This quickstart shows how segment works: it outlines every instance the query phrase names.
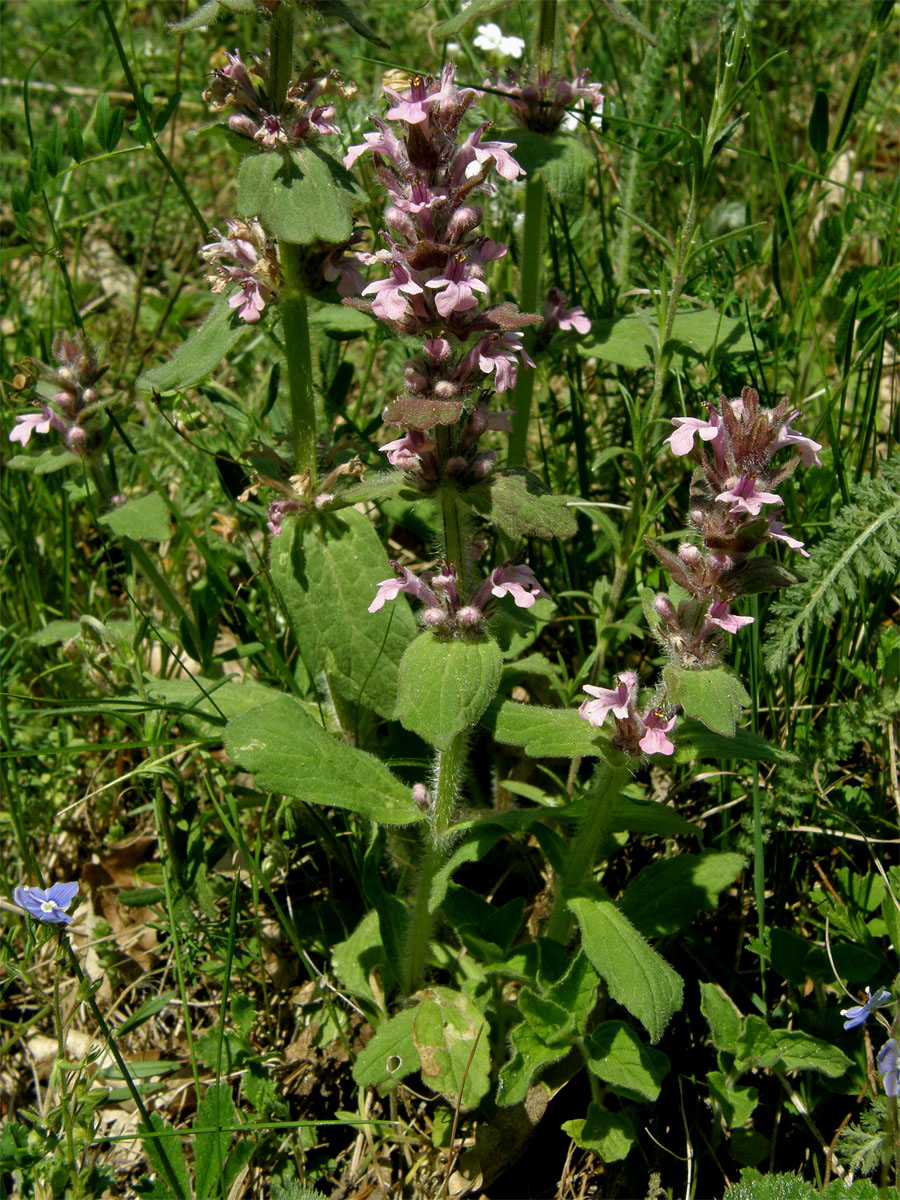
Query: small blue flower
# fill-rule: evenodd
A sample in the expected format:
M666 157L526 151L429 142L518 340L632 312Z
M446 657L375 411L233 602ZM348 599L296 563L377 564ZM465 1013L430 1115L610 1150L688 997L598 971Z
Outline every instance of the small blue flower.
M841 1015L847 1018L844 1023L844 1029L849 1030L864 1024L873 1011L889 1003L893 996L883 988L879 988L873 996L869 987L865 988L868 999L864 1004L841 1010Z
M78 882L54 884L48 889L25 886L14 887L12 898L14 902L31 916L45 924L69 924L73 918L66 911L78 892Z
M885 1092L889 1097L896 1098L900 1092L900 1047L896 1039L892 1038L885 1043L878 1054L877 1061L878 1070L883 1076L883 1081Z

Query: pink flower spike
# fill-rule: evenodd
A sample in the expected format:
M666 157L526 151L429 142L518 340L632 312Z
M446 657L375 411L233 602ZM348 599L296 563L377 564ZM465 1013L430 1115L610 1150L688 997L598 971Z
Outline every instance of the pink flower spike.
M658 710L654 710L642 719L645 731L638 743L639 747L647 754L659 753L670 757L674 753L675 744L665 736L676 725L676 716L665 721L662 713Z
M731 488L717 495L715 500L723 502L732 501L731 513L747 512L750 516L759 516L763 504L774 504L783 505L783 500L777 494L761 491L757 489L755 476L741 476Z
M48 409L43 412L37 413L20 414L15 417L17 423L9 434L9 441L14 442L19 442L23 447L27 445L32 433L44 434L49 433L51 426L51 416Z
M692 450L695 435L699 435L702 441L712 441L719 432L720 424L718 416L714 414L711 420L707 421L696 418L686 417L673 418L672 423L678 427L665 441L670 444L673 453L679 456L687 454Z
M633 672L627 671L616 676L619 686L615 689L604 689L585 684L583 690L597 699L584 701L578 710L580 716L593 726L599 726L603 724L607 715L611 710L615 718L626 719L634 703L637 691L637 678Z
M730 613L728 602L720 599L715 601L708 610L707 617L711 622L728 633L735 634L742 628L754 622L754 617L742 617Z

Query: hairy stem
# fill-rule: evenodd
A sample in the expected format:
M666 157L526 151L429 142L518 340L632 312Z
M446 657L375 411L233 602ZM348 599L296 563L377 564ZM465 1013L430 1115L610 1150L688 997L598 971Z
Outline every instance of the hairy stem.
M587 810L575 836L569 842L567 858L563 870L554 880L554 905L545 932L547 937L562 942L567 941L572 919L566 904L566 896L589 879L599 852L610 830L614 805L630 775L628 767L600 763L595 773L593 787L585 798Z
M422 985L429 953L434 911L431 902L434 877L447 858L450 842L447 832L451 824L463 777L468 741L468 730L463 730L455 736L446 750L436 752L434 793L430 825L424 857L420 865L410 908L410 916L403 965L403 993L408 997Z
M284 330L284 346L288 369L294 457L297 474L310 471L310 480L314 487L316 476L316 419L306 295L300 272L300 247L292 243L280 242L279 248L284 284L279 300Z

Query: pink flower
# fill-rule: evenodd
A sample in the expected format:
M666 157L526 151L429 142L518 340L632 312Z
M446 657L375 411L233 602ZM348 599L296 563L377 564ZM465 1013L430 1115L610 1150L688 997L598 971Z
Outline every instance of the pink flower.
M397 165L404 164L407 160L406 151L403 143L390 128L377 118L373 117L373 121L379 129L377 133L364 133L364 143L350 147L342 161L345 168L349 170L361 155L369 152L388 159Z
M617 689L604 689L585 684L583 690L597 699L584 701L578 710L580 715L593 726L602 726L609 712L613 712L614 717L625 719L633 709L636 698L638 682L635 674L629 670L616 676L618 683Z
M803 549L804 543L785 533L783 524L775 519L769 518L769 524L768 535L770 538L783 541L789 548L798 551L803 557L810 557L809 553Z
M647 754L658 753L668 756L674 754L675 744L665 736L676 725L676 717L672 717L667 722L660 710L654 710L642 718L638 718L643 721L644 732L638 743L639 747Z
M754 622L754 617L743 617L731 614L727 601L720 599L713 602L707 613L707 619L720 628L734 635L742 628Z
M410 429L402 437L380 447L381 452L386 453L388 460L391 465L407 470L417 470L421 464L421 455L435 450L435 443L427 438L421 430Z
M489 296L489 289L485 283L476 277L467 275L465 262L455 255L449 261L442 275L426 282L425 286L435 291L435 306L440 315L445 318L456 312L463 312L477 307L478 301L473 293L477 291Z
M717 414L713 413L710 421L689 417L683 417L673 418L672 423L678 427L665 441L670 444L673 453L680 456L687 454L692 450L695 435L699 435L702 441L709 442L716 438L720 431L721 421Z
M254 276L247 274L240 282L240 290L231 296L228 301L228 306L233 309L237 308L239 317L248 323L257 323L265 307L266 302L261 284Z
M384 606L386 601L395 599L401 592L416 596L430 608L439 608L439 602L430 588L406 568L391 559L391 565L398 575L379 583L375 598L367 608L370 613L379 612Z
M460 368L471 370L475 362L484 374L495 373L495 388L498 393L503 393L515 386L519 355L527 367L534 368L535 364L523 347L523 336L521 332L508 332L501 334L492 333L476 344L463 361Z
M282 534L282 522L285 516L299 511L299 503L295 501L281 500L269 504L267 526L274 536Z
M525 174L524 170L508 152L515 149L515 143L482 141L482 135L490 126L490 122L483 122L466 140L460 147L453 164L452 173L453 182L458 185L465 175L467 166L475 160L481 167L486 163L493 163L494 168L503 179L512 181Z
M9 434L9 441L14 442L19 442L23 447L27 445L32 433L45 434L50 432L52 421L52 415L49 409L45 408L42 412L16 415L15 419L17 423Z
M591 323L581 306L566 307L566 295L556 287L548 290L542 315L543 319L540 334L548 338L557 328L563 331L575 331L584 335L590 331Z
M716 497L717 501L732 501L731 513L745 512L753 516L758 516L763 504L783 504L781 497L774 493L758 490L755 477L751 476L742 476L735 482L731 488L720 493Z
M779 429L777 434L770 446L770 454L786 446L795 446L799 451L803 465L808 467L815 466L821 467L821 462L817 452L822 449L822 445L809 438L803 436L789 427L789 422L801 415L800 410L794 410Z
M399 320L403 318L409 306L408 297L422 293L422 287L412 279L406 267L400 263L393 263L391 270L391 275L386 279L370 283L361 294L375 294L376 298L373 304L373 312L383 320Z
M513 565L509 562L495 569L481 585L472 602L474 606L483 610L491 595L498 598L511 595L517 607L524 608L532 607L539 598L549 598L548 594L539 583L530 567L523 565Z

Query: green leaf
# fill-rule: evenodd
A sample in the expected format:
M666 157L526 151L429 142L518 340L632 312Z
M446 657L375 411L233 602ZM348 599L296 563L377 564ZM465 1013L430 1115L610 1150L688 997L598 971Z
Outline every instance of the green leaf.
M233 718L227 724L225 742L230 756L255 775L257 785L263 789L296 797L310 803L349 810L384 824L405 824L423 819L423 814L413 802L408 789L378 758L334 739L291 698L286 696Z
M514 1029L510 1038L513 1053L511 1058L504 1064L499 1073L496 1094L496 1102L499 1107L506 1107L520 1103L525 1099L533 1080L542 1069L555 1063L567 1055L571 1048L569 1043L546 1044L538 1037L527 1023L523 1022Z
M582 356L615 363L632 370L648 367L654 363L660 334L656 313L641 311L610 321L594 322L589 336L578 341L577 349ZM672 340L676 345L676 354L684 358L686 354L705 358L714 350L716 356L753 352L752 339L741 321L720 314L713 310L685 310L677 313L673 323Z
M379 535L364 514L348 509L320 520L288 522L282 534L271 541L271 576L288 612L305 668L314 677L324 671L331 687L352 703L365 705L386 718L393 718L397 701L397 679L401 658L416 634L416 624L404 595L399 596L379 612L369 613L367 608L375 596L379 582L392 575Z
M699 983L701 995L701 1010L710 1028L713 1043L717 1050L734 1054L741 1029L741 1016L734 1004L719 987L711 983Z
M698 830L688 822L675 810L660 802L635 799L620 795L613 803L610 811L609 832L627 831L666 836L698 836Z
M146 371L137 379L137 387L144 392L156 391L162 393L185 389L206 380L251 327L238 317L236 311L228 307L227 298L223 296L217 300L205 322L179 347L168 361Z
M380 1087L385 1092L392 1092L401 1080L419 1070L420 1064L413 1037L413 1024L416 1008L404 1008L383 1025L379 1025L370 1043L362 1050L353 1067L353 1077L358 1087Z
M744 865L744 857L736 853L707 851L699 855L683 853L671 858L650 863L630 883L620 901L620 908L640 933L647 937L661 937L676 931L689 921L698 910L716 908L719 893L732 883Z
M361 18L351 4L344 3L343 0L315 0L315 6L321 14L334 20L345 22L356 32L366 39L384 48L390 48L389 43L380 38Z
M549 493L537 476L521 467L494 472L484 481L462 493L461 498L491 520L505 533L511 537L569 538L578 530L575 512L567 506L567 497Z
M666 1055L643 1044L634 1030L621 1021L607 1021L600 1024L585 1042L588 1064L593 1073L620 1094L635 1100L653 1103L658 1097L662 1082L670 1067L670 1062Z
M188 1200L192 1195L190 1182L178 1133L157 1114L153 1113L149 1116L152 1128L160 1137L146 1136L142 1137L142 1145L153 1168L161 1177L169 1189L176 1188L173 1194L176 1200ZM131 1068L140 1064L132 1063Z
M171 537L171 519L168 507L158 493L153 492L142 497L128 500L125 504L99 517L99 524L108 528L116 535L137 540L144 539L159 542L167 540Z
M588 724L574 709L549 708L524 704L510 700L500 700L490 705L483 715L480 723L492 732L497 741L510 745L522 746L529 757L598 757L601 753L601 745L608 744L609 737Z
M795 762L797 757L748 729L737 729L731 738L714 733L701 723L688 717L678 721L676 747L674 760L678 762L688 762L695 759L710 760L720 760L737 759L746 761Z
M352 231L352 204L362 194L353 178L336 159L317 146L306 146L284 154L275 151L247 155L242 160L238 175L237 213L240 217L258 217L268 234L283 241L306 245L319 241L338 243L350 238Z
M195 1172L194 1194L197 1200L205 1200L212 1195L224 1168L232 1138L231 1129L239 1123L234 1106L230 1084L223 1082L208 1088L203 1098L199 1103L192 1125Z
M74 465L78 460L71 452L60 446L56 446L37 455L19 454L15 455L6 465L11 469L28 471L36 475L41 475L53 473L65 467Z
M523 897L518 897L499 908L488 902L478 893L457 885L450 885L441 907L442 915L469 951L476 957L486 962L493 962L505 958L509 951L513 940L521 924L525 902Z
M457 34L468 24L476 19L480 19L496 13L512 4L515 0L472 0L452 17L435 25L432 31L435 38L440 39L450 38Z
M741 1070L766 1068L780 1071L801 1070L815 1070L833 1079L842 1076L851 1064L851 1059L836 1046L799 1030L772 1030L761 1018L751 1015L744 1019L741 1033L736 1045L736 1065Z
M381 940L378 912L371 910L364 916L350 936L332 947L332 965L340 983L354 996L363 997L375 1004L375 998L369 981L372 970L383 965L384 951Z
M670 664L662 672L667 691L667 697L670 703L680 703L687 716L696 718L714 732L726 737L733 737L744 706L749 705L751 699L740 680L724 667L696 670L685 670Z
M758 1090L751 1086L739 1085L721 1072L713 1071L707 1073L706 1077L711 1098L717 1103L728 1129L741 1128L750 1118L758 1103Z
M498 644L491 638L445 640L427 630L414 640L404 654L400 664L397 704L397 714L404 727L418 734L440 750L447 750L456 734L476 723L497 691L502 673L502 655Z
M28 635L25 639L28 643L38 646L44 647L68 641L81 633L82 627L80 621L58 620L52 620L42 628Z
M67 124L68 147L70 155L76 163L80 163L84 155L84 147L80 116L78 111L75 107L68 109Z
M445 987L432 987L417 993L420 1002L416 1009L413 1024L413 1037L420 1061L422 1078L432 1089L441 1093L453 1104L459 1103L461 1110L465 1111L476 1106L490 1086L490 1038L482 1015L468 996Z
M683 980L654 949L650 947L611 901L587 894L570 898L568 904L578 921L585 951L592 964L607 984L611 997L624 1007L644 1025L654 1042L658 1041L671 1017L682 1006Z
M574 1021L576 1029L580 1034L584 1034L588 1019L596 1006L599 980L597 974L583 950L579 950L564 975L547 990L548 998L569 1013Z
M516 146L511 152L513 157L524 169L528 178L538 175L543 178L550 196L556 199L564 199L580 189L587 175L595 167L595 157L580 138L565 133L545 134L527 129L513 128L491 133L492 140L511 142Z
M548 1045L559 1043L571 1046L575 1031L574 1018L563 1006L540 995L528 987L523 987L518 994L518 1004L525 1021L539 1040Z
M133 1013L124 1020L116 1028L116 1036L120 1038L142 1024L157 1013L161 1011L171 1002L175 995L174 991L168 991L152 997L143 1004Z
M636 1132L629 1116L622 1112L609 1112L593 1101L589 1105L586 1119L575 1119L563 1123L562 1128L579 1147L592 1151L607 1162L619 1161L627 1156L636 1140Z
M453 873L464 863L480 861L504 835L505 830L500 826L480 822L468 831L464 841L456 845L447 860L434 874L428 900L428 911L433 914L441 906Z

